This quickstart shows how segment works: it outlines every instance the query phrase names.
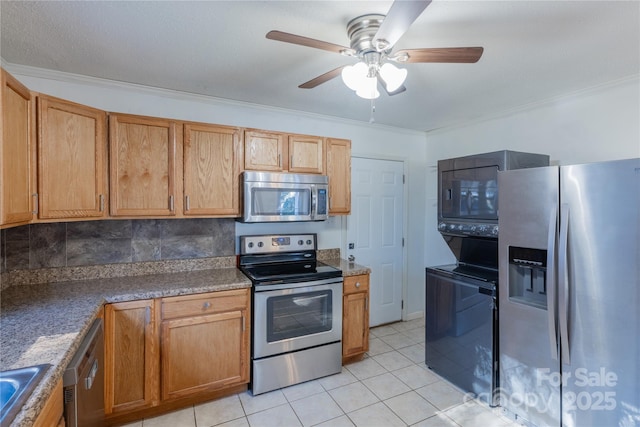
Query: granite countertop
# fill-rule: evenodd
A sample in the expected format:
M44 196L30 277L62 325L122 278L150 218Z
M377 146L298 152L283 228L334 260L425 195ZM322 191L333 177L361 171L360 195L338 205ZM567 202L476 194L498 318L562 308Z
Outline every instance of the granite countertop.
M345 260L341 258L331 258L329 259L324 259L321 261L328 265L338 268L342 270L343 277L366 274L370 274L371 272L370 268L361 265L356 263Z
M155 298L252 287L250 280L234 267L148 275L13 286L1 292L0 321L0 371L42 364L50 364L51 366L10 426L31 426L56 385L61 379L65 369L79 346L84 336L106 303Z
M54 282L11 286L1 291L0 320L0 367L1 371L42 364L50 364L51 366L10 426L14 427L26 427L32 425L54 388L61 379L64 371L91 325L101 312L103 305L108 303L165 297L251 287L251 281L235 267L225 267L200 270L131 276ZM330 257L321 261L340 269L345 277L370 273L370 268L336 257Z

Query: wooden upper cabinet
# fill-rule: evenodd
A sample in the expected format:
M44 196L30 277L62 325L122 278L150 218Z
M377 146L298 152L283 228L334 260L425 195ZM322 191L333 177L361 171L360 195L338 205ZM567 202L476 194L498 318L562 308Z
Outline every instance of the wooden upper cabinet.
M279 133L254 130L245 130L244 137L245 154L244 169L248 170L271 171L279 172L284 170L283 159L287 158L285 151L286 147L284 143L285 135Z
M97 218L106 217L108 200L106 158L107 143L106 128L106 112L52 97L41 95L38 98L38 173L39 207L38 215L40 219Z
M350 214L351 210L351 141L347 140L327 138L327 152L326 156L327 160L327 174L329 178L329 195L330 199L329 214Z
M105 414L110 415L154 406L159 404L159 337L158 326L159 312L156 308L156 300L141 300L135 301L107 304L105 308Z
M311 136L299 135L291 135L288 137L289 159L288 169L290 172L323 174L325 171L325 165L324 138Z
M110 207L112 216L143 216L150 217L175 215L176 179L176 127L175 122L163 119L117 114L109 114L110 164Z
M184 124L184 215L189 216L193 215L240 216L239 190L240 191L239 177L243 155L242 134L238 128L201 124Z
M35 141L32 136L33 127L33 111L30 91L2 68L1 73L1 80L2 90L0 94L0 126L1 130L0 141L0 226L25 224L32 220L33 216L32 196L34 184L32 168L36 165L33 156L35 152L33 145Z

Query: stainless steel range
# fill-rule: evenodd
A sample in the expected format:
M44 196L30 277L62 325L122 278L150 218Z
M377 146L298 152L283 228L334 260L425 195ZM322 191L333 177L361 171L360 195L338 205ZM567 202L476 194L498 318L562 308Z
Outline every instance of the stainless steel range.
M240 238L240 252L239 263L241 271L252 281L253 313L252 362L251 389L254 395L340 372L342 348L342 294L343 282L341 270L317 261L317 236L313 234L298 234L294 235L274 235L244 236Z

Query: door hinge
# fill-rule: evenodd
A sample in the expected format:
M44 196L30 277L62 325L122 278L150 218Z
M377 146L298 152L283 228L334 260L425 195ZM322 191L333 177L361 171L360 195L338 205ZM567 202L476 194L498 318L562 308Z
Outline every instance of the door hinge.
M405 245L405 239L403 236L402 241L402 247L406 246Z
M401 309L404 309L404 300L401 300Z
M403 176L402 182L403 180L403 184L405 184L405 176L403 173L402 178Z

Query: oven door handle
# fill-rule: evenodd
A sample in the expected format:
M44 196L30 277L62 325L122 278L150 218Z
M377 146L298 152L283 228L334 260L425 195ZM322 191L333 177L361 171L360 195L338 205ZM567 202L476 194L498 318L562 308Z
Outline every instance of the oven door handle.
M303 288L310 287L333 284L338 284L342 285L343 280L341 276L340 278L333 278L309 281L300 282L292 283L277 283L271 282L268 284L258 284L254 285L254 289L256 293L269 291L280 290Z

